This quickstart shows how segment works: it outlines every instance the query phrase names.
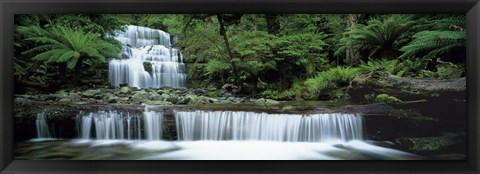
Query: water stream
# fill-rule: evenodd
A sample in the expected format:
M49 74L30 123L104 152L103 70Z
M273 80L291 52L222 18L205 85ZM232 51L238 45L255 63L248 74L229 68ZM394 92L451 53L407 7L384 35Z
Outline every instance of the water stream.
M38 112L35 124L36 128L37 136L38 139L45 139L52 138L51 133L50 135L49 127L46 121L45 111L43 111L39 113Z
M190 110L174 110L166 115L163 110L155 109L150 110L146 105L145 110L141 112L131 113L123 111L102 111L85 113L81 111L76 118L78 135L77 139L53 139L41 141L30 141L17 144L17 159L59 159L102 160L122 159L129 160L133 159L150 160L329 160L348 159L352 160L377 159L424 159L422 157L383 146L379 146L377 142L364 139L364 133L365 125L363 116L356 114L342 114L338 113L328 114L275 114L263 112L228 111ZM45 131L48 126L44 114L39 113L37 119L37 133L43 137L49 135ZM165 131L168 125L169 120L174 122L174 133ZM42 151L34 150L41 147ZM169 137L176 137L170 141Z

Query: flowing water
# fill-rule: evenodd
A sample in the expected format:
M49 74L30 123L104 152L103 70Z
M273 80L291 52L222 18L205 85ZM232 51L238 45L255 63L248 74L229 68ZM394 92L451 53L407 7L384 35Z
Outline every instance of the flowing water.
M323 114L305 115L283 114L273 114L249 112L215 111L195 111L193 112L175 112L178 136L180 140L185 140L189 141L196 140L250 140L273 141L302 142L320 142L336 140L348 141L351 140L363 140L363 119L361 116L352 114Z
M46 121L45 114L44 110L43 112L38 113L37 116L35 124L36 125L37 137L39 139L45 139L52 138L51 134L50 133L48 125Z
M177 49L172 47L171 35L163 31L144 27L129 25L124 32L119 32L115 38L123 44L122 52L120 56L121 59L114 59L109 62L109 74L108 78L110 83L114 86L119 86L123 84L127 84L132 87L143 88L157 88L165 86L176 87L186 87L186 82L185 65L182 63L183 61L181 53Z
M377 159L399 160L424 159L423 157L378 145L380 143L364 139L364 119L361 115L353 114L312 114L308 115L286 114L271 114L263 112L221 111L196 110L192 111L174 111L170 117L175 121L176 140L170 141L163 137L170 136L165 131L167 120L164 111L150 110L147 105L143 113L133 113L113 111L102 111L87 113L80 113L77 117L77 124L78 138L74 139L35 141L29 141L16 144L16 159L59 159L104 160L120 159L129 160L135 159L146 160L308 160L354 160ZM37 123L38 135L45 133L42 129L38 129L38 125L49 128L44 119L44 114L38 114Z
M162 130L163 116L162 112L148 111L147 110L141 115L132 115L129 113L124 113L113 111L101 111L84 114L79 114L77 117L77 124L80 134L79 138L87 140L89 139L106 140L136 140L134 139L160 140L162 136Z

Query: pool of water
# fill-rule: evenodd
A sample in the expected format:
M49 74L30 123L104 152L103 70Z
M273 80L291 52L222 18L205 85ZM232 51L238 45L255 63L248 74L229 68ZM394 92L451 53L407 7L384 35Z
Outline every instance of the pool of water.
M424 157L387 147L379 146L378 142L360 141L355 140L347 142L337 141L316 143L304 142L285 142L263 141L158 141L136 140L94 140L74 139L70 140L48 139L35 139L28 141L16 143L15 156L16 160L33 160L37 159L60 160L416 160L425 159Z

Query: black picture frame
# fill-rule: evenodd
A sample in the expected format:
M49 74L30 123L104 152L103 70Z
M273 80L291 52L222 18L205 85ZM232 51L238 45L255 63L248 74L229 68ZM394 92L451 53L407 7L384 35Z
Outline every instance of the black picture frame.
M0 27L0 43L1 47L0 70L0 168L1 174L22 173L194 173L241 173L245 172L268 173L373 173L479 173L479 118L479 86L480 30L480 3L476 0L119 0L115 1L107 0L1 0L0 5L1 20ZM467 131L467 160L457 161L290 161L92 161L83 161L13 160L13 117L13 54L14 14L37 14L39 13L65 14L70 13L464 13L467 17L467 110L468 116Z

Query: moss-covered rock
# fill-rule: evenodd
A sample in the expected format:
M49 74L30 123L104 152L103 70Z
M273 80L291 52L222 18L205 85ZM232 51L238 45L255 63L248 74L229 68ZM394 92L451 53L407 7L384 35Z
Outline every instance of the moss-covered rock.
M396 142L400 144L403 148L409 151L417 152L436 151L446 148L455 144L461 143L461 141L452 137L444 136L440 136L438 137L427 137L405 138L400 138L396 139Z
M379 76L374 74L364 75L366 74L359 74L354 77L349 86L347 91L350 96L352 101L356 103L367 102L373 102L379 94L387 94L403 100L404 101L409 101L433 98L438 101L439 100L451 101L456 100L465 100L466 96L466 79L465 77L453 79L429 79L407 78L390 75ZM375 97L370 97L373 93Z
M150 74L153 74L153 68L151 63L149 62L145 62L144 61L143 66L145 70L146 71Z
M391 96L387 94L382 93L384 94L380 94L376 96L375 100L379 102L390 103L400 103L403 101L394 96Z

